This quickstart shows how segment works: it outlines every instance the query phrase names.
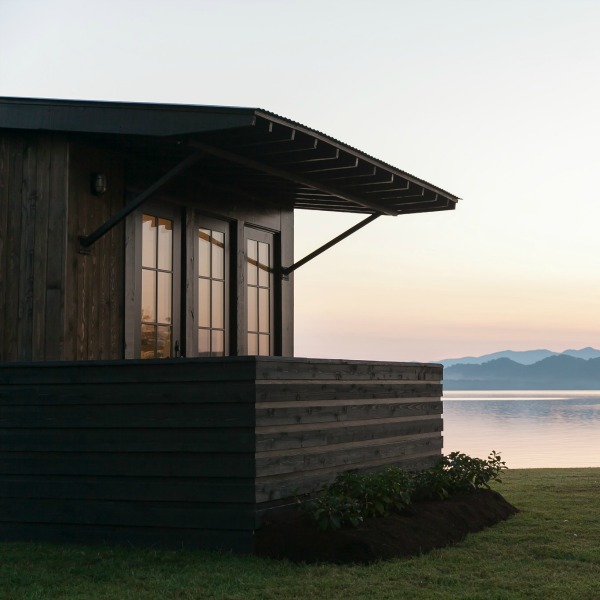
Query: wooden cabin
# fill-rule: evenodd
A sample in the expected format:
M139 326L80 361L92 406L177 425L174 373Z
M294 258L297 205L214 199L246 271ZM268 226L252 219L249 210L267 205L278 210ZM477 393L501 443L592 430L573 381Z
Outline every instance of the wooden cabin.
M428 466L440 456L442 445L441 365L293 358L293 271L377 217L454 209L458 197L314 130L261 109L247 108L0 98L0 539L130 542L252 551L254 532L266 510L288 503L296 494L311 493L343 471L376 469L393 463L412 470ZM302 260L293 258L294 212L295 208L365 214L365 220Z

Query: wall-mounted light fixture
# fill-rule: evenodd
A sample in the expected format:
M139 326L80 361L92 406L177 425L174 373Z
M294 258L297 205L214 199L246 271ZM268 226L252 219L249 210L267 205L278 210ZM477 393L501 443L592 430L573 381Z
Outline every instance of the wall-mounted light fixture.
M99 196L103 195L107 189L107 176L103 173L93 173L91 177L91 190L94 195Z

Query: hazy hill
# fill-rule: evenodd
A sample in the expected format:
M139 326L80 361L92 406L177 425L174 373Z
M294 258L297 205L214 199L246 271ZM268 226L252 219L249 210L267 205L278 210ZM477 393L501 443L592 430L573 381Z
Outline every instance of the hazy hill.
M584 359L587 360L596 358L600 358L600 350L597 350L591 347L587 347L579 350L565 350L562 354Z
M507 350L475 357L453 358L436 361L448 367L458 364L474 364L479 365L493 360L506 358L523 365L530 365L552 356L566 355L584 359L600 358L600 350L589 347L578 350L574 350L570 349L560 353L544 349L524 351L517 351Z
M530 365L522 364L507 358L501 358L480 364L457 364L444 368L444 388L449 390L534 389L600 389L600 357L586 360L563 353L550 356Z

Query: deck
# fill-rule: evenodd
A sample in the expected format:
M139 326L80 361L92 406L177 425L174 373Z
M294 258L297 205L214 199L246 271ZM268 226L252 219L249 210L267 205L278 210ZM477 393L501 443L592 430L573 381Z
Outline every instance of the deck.
M148 544L252 551L253 534L265 511L291 502L295 495L313 492L345 470L373 470L392 463L413 470L431 465L442 453L442 369L441 365L270 357L228 357L220 359L196 359L19 363L0 363L0 539Z

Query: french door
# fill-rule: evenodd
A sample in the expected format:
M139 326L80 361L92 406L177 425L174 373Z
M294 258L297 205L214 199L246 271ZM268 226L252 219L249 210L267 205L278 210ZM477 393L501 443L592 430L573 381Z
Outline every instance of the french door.
M192 306L196 307L195 314L190 314L190 320L194 323L191 344L191 354L197 356L224 356L230 353L229 301L230 289L230 260L229 223L204 217L196 217L194 229L194 252L196 267L193 274L194 284Z
M245 236L246 252L247 350L247 355L274 355L274 332L275 326L274 309L274 234L246 226Z
M162 204L148 204L137 214L129 229L127 255L128 281L135 282L127 289L126 318L126 357L131 358L169 358L181 356L219 357L231 354L272 355L277 352L275 302L275 234L248 225L240 228L227 221L201 215L190 209Z
M179 291L180 287L180 221L172 211L162 211L157 214L145 213L141 215L141 268L137 274L140 291L140 315L139 358L167 358L179 355L181 346L180 335Z

